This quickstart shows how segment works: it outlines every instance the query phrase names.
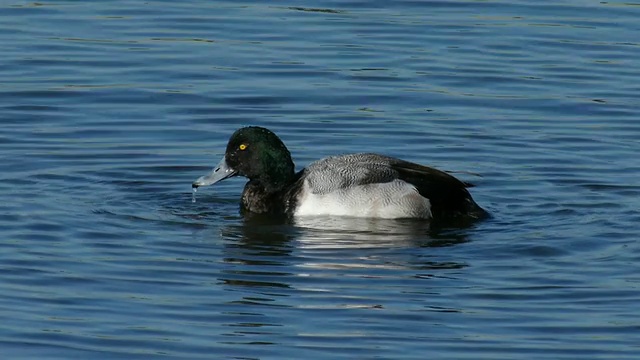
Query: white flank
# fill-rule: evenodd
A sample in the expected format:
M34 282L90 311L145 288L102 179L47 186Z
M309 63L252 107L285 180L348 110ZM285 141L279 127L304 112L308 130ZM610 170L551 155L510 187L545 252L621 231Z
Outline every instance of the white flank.
M333 191L325 194L313 194L309 185L306 180L294 216L346 216L393 219L398 218L431 218L430 201L421 196L413 185L401 180L395 180L390 182L353 186Z

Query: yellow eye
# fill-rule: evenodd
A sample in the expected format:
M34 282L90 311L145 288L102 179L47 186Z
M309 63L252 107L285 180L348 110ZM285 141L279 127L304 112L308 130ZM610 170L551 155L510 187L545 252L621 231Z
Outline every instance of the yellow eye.
M245 150L247 147L247 145L245 144L241 144L240 146L239 144L239 149L241 150Z

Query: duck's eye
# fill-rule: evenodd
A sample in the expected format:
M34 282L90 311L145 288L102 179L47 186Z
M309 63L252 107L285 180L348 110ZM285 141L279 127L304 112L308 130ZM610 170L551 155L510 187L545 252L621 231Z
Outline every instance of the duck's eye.
M242 150L243 151L247 149L247 145L246 144L243 144L239 145L239 150Z

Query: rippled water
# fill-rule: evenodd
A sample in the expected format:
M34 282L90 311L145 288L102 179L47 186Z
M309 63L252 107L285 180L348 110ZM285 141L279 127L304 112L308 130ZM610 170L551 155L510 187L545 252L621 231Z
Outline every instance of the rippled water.
M318 2L146 1L20 2L0 1L0 197L0 270L0 354L7 359L134 358L339 359L469 359L594 358L637 359L640 353L640 304L639 185L640 3L588 1L324 1ZM329 154L365 151L378 152L445 169L478 185L470 190L492 218L465 228L431 229L421 222L341 219L308 220L291 225L239 216L237 203L244 181L235 179L198 193L198 203L191 203L190 183L217 162L232 131L248 124L270 127L288 144L298 167Z

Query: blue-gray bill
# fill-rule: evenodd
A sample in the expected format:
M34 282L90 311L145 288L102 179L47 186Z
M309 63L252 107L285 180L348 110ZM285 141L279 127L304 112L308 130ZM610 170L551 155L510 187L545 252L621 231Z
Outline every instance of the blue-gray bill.
M237 172L232 168L228 166L226 162L224 156L219 163L212 171L205 175L200 177L192 183L192 188L195 189L202 186L207 186L212 185L225 179L234 176Z

